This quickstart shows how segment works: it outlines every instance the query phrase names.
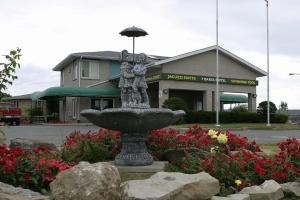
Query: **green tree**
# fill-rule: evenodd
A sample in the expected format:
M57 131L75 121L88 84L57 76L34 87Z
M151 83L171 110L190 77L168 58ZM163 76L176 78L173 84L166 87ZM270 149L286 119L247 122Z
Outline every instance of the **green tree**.
M257 113L265 115L267 114L267 101L264 101L258 104L260 105L257 107ZM276 105L272 102L270 100L269 104L270 102L270 114L274 114L276 113L277 109Z
M17 62L20 60L21 54L21 50L22 49L18 48L15 50L11 50L8 55L3 55L3 56L5 60L4 62L0 62L0 96L4 96L4 92L7 88L8 85L12 85L12 82L16 79L18 78L15 74L17 68L20 68L20 64Z
M282 100L279 106L279 111L287 111L288 110L288 106L287 102L284 102Z
M186 103L182 98L176 97L172 97L164 101L162 106L163 108L167 108L173 110L182 110L187 111L188 109L188 107Z

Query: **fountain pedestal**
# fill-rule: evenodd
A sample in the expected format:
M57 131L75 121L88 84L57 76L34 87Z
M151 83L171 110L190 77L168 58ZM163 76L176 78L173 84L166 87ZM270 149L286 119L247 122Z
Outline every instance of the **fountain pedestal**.
M122 145L122 149L120 153L115 157L115 164L119 166L145 166L150 165L153 163L153 159L152 155L148 153L147 148L145 143L147 138L147 133L122 133L121 137Z

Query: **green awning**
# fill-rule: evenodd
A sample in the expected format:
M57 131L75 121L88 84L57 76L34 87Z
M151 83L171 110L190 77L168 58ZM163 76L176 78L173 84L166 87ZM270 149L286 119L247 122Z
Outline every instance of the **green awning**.
M238 103L248 103L248 97L244 95L228 94L221 94L220 97L220 102L225 103L223 104Z
M31 99L34 101L40 99L54 98L65 97L119 97L120 95L120 90L117 88L112 87L94 88L71 87L70 87L52 87L40 92L36 92L31 95Z

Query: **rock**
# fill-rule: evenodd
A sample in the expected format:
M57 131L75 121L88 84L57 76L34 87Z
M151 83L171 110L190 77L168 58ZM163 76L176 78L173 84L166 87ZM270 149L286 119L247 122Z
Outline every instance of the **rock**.
M175 200L186 200L195 199L200 200L205 199L209 199L220 191L219 181L205 172L189 175L191 174L159 172L152 176L148 179L142 180L133 180L125 182L121 185L122 195L122 200L162 200L170 199Z
M300 183L298 182L290 182L282 184L281 185L281 186L284 192L288 193L292 193L297 196L300 197Z
M196 158L203 159L207 156L209 155L209 153L205 151L198 148L178 148L176 149L170 149L165 152L163 156L165 160L166 160L172 163L180 163L185 159L186 155L187 154L191 156Z
M0 182L0 199L3 200L51 200L51 198L47 196L42 195L39 193L31 191L32 190L25 189L18 187L14 187L10 185Z
M284 197L283 191L281 187L278 183L273 180L268 180L263 183L263 184L259 186L255 186L247 187L243 189L238 193L243 194L249 194L251 199L252 200L276 200L280 199Z
M250 196L247 194L232 194L234 195L230 195L226 197L214 196L210 199L212 200L250 200Z
M226 197L216 196L214 196L210 199L213 200L230 200L230 198Z
M230 200L250 200L250 196L247 194L234 194L227 196Z
M3 144L5 144L6 140L6 138L5 134L1 129L0 131L0 145Z
M91 164L87 162L80 162L79 164L71 168L60 173L56 178L50 185L51 191L53 196L55 200L120 200L120 187L121 181L119 173L116 167L106 162L102 162Z
M20 147L24 149L25 150L30 151L35 148L41 146L46 147L52 150L57 150L57 148L54 144L40 141L38 140L32 140L24 138L15 138L10 141L10 143L9 147L11 148L16 147Z

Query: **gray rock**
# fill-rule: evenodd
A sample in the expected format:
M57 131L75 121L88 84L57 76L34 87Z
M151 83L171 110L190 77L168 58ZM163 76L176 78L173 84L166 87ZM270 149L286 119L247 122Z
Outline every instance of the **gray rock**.
M79 164L69 169L64 171L58 175L54 181L50 185L51 190L53 196L55 200L120 200L120 185L121 181L119 173L116 167L108 163L104 162L97 163L91 164L87 162L80 162Z
M230 198L226 197L216 196L214 196L210 199L213 200L230 200Z
M284 197L283 191L281 187L276 181L272 180L268 180L263 183L263 184L259 186L255 186L247 187L240 191L239 193L242 194L249 194L251 199L252 200L276 200L280 199Z
M219 181L205 172L190 175L181 173L176 173L158 172L152 176L148 179L144 180L133 180L125 182L121 185L122 195L122 200L165 200L169 199L176 200L188 200L192 199L195 200L210 199L214 195L218 193L220 189Z
M227 196L230 200L250 200L250 196L247 194L234 194Z
M10 185L0 182L0 199L3 200L51 200L51 198L47 196L42 195L39 193L31 191L32 190L25 189L18 187L14 187Z
M300 197L300 183L298 182L290 182L282 184L281 185L281 186L284 192L288 193L292 193L297 196Z
M226 197L214 196L210 199L212 200L250 200L250 196L247 194L232 194L234 195L230 195Z
M5 134L1 129L0 131L0 144L5 144L6 138Z
M57 148L54 144L37 140L32 140L24 138L15 138L10 141L10 143L9 147L11 148L16 147L20 147L24 149L25 150L30 151L35 148L40 146L47 147L52 150L57 150Z

